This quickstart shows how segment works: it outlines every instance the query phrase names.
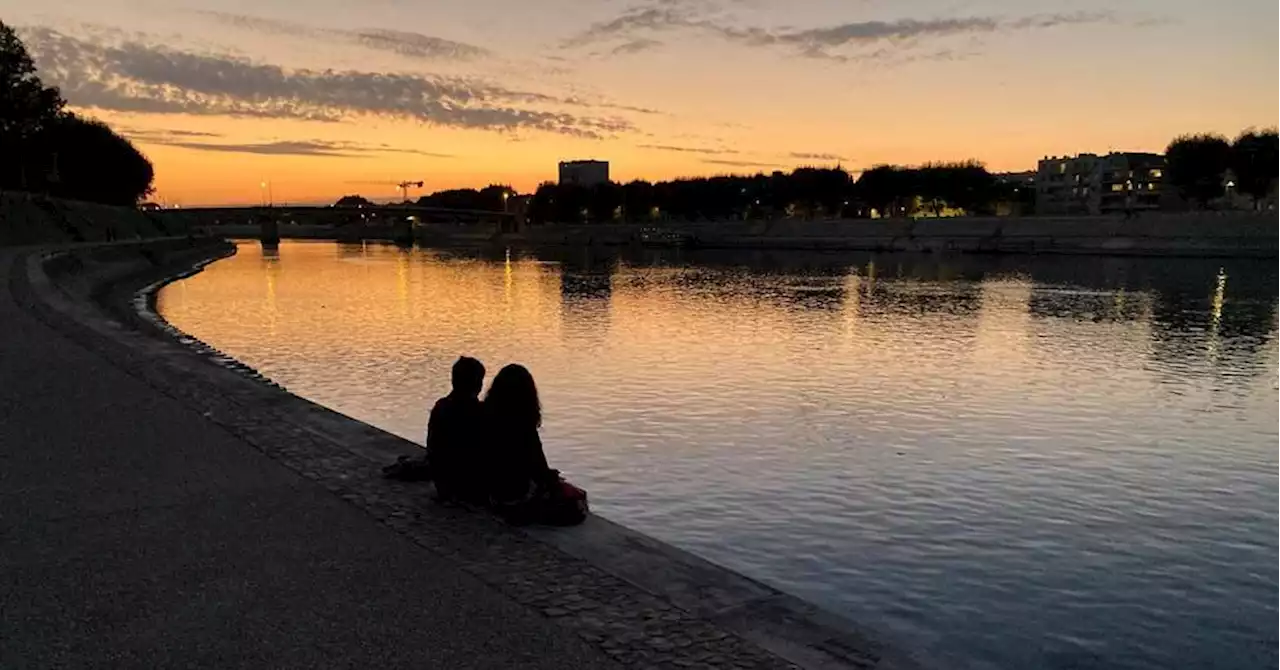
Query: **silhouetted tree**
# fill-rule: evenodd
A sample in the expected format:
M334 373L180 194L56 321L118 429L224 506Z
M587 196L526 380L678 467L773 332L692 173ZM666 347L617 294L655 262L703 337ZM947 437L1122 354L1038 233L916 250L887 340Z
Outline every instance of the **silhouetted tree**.
M622 216L623 193L620 185L610 182L590 186L587 191L587 210L589 220L600 222L611 222L620 220Z
M1232 144L1230 165L1240 191L1253 197L1255 210L1259 200L1267 196L1276 183L1280 164L1277 130L1273 128L1259 132L1252 130L1244 131Z
M995 177L987 171L983 165L975 161L947 164L944 168L948 186L944 191L944 198L952 207L964 210L969 214L988 213L994 198Z
M540 185L530 201L528 212L529 219L538 222L580 223L590 220L592 193L588 187L575 184L562 185L548 182Z
M849 174L841 168L823 168L801 167L792 172L789 179L791 194L790 203L805 215L818 217L837 214L853 195L853 182Z
M36 68L25 46L10 27L0 21L0 157L0 188L24 188L26 184L27 158L32 152L32 143L39 134L60 115L65 104L56 88L45 86L36 73Z
M56 87L46 87L37 75L35 66L25 46L10 27L0 21L0 138L31 137L41 131L44 125L50 123L59 115L65 103Z
M374 205L371 201L359 195L345 195L338 199L333 206L338 207L366 207Z
M868 208L876 210L880 216L891 216L903 212L909 199L917 189L914 173L901 167L889 165L879 165L864 171L856 183L858 197Z
M57 197L131 207L151 192L154 173L151 163L127 140L99 121L64 113L44 128L35 141L35 156L44 161L42 191Z
M502 184L490 184L478 192L477 205L477 209L500 211L505 211L507 199L516 193L514 189L508 185Z
M1169 181L1183 198L1196 203L1203 208L1212 200L1224 194L1224 174L1230 166L1232 157L1231 145L1221 136L1210 134L1182 135L1174 139L1166 148L1166 161Z
M621 186L621 194L624 219L628 221L643 221L650 220L660 215L660 211L654 211L658 207L653 184L640 180L635 180Z
M418 198L417 205L456 209L503 211L506 204L506 199L516 193L509 185L492 184L480 190L466 188L442 190Z
M25 47L10 27L0 22L0 157L0 187L43 192L59 197L119 205L133 205L150 192L154 173L150 162L127 140L99 121L82 118L63 110L65 104L56 88L44 86Z
M844 169L801 167L790 173L776 171L771 174L735 175L678 179L653 183L638 180L622 185L610 183L590 187L544 183L536 190L528 210L529 219L538 222L581 222L677 220L723 220L785 216L804 218L848 215L868 205L888 214L910 206L915 197L922 194L920 183L925 171L935 177L930 192L942 206L960 207L981 212L995 196L993 177L978 163L960 163L913 169L883 166L866 171L856 184Z

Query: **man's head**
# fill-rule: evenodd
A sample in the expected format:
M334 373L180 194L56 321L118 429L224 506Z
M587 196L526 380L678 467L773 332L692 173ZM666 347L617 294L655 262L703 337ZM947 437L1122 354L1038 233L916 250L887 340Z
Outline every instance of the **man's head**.
M486 369L480 361L474 358L462 356L454 364L452 368L451 380L454 393L462 394L472 398L478 396L482 388Z

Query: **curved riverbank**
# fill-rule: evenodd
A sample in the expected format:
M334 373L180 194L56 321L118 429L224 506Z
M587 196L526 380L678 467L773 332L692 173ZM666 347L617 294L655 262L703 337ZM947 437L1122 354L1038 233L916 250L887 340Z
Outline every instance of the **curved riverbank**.
M160 285L229 250L218 240L192 240L76 249L47 259L27 256L23 274L43 318L74 339L306 479L334 493L416 543L522 605L571 628L616 662L626 665L677 663L721 667L912 667L912 661L850 624L782 593L598 517L574 530L516 531L485 516L425 505L422 488L383 481L377 474L377 465L418 449L416 445L267 385L244 367L168 327L147 308L147 298Z

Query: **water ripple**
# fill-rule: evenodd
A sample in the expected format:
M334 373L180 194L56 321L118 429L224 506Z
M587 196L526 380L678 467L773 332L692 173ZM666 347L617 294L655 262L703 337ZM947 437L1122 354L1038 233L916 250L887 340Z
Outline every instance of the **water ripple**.
M464 352L495 366L518 360L534 370L546 409L545 441L554 464L588 487L600 512L876 627L951 668L1243 668L1276 666L1277 392L1275 264L1103 259L991 259L790 254L611 255L579 250L486 257L359 244L285 243L275 255L253 245L160 293L158 308L171 323L308 398L419 441L431 400L446 391L449 364Z

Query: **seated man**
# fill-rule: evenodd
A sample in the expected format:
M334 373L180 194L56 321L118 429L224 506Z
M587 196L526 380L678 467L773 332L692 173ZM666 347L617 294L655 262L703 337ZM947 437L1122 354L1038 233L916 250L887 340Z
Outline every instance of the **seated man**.
M465 356L459 358L452 367L452 391L436 402L430 413L427 436L427 454L438 495L442 499L480 500L483 496L483 488L477 477L477 466L481 405L478 397L483 384L485 369L481 361Z

